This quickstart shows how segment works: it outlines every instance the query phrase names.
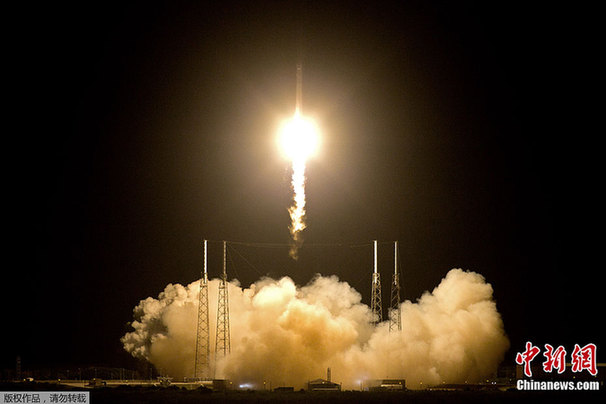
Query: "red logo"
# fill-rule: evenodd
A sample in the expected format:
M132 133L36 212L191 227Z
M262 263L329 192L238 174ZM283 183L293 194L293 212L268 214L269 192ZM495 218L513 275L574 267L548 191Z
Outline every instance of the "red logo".
M537 346L533 346L531 342L526 342L526 350L522 353L517 353L516 358L516 363L520 365L524 364L524 374L528 377L532 377L532 371L530 366L530 362L534 359L535 356L539 354L540 350Z
M563 346L559 346L554 352L554 348L550 344L545 344L546 351L542 354L547 358L543 363L543 370L546 372L551 373L553 369L557 369L558 373L560 374L564 372L566 363L565 364L566 351Z
M576 343L571 356L571 370L574 372L581 372L586 369L592 376L597 376L596 355L597 348L595 344L591 343L581 347ZM545 350L542 355L547 359L542 364L543 370L547 373L551 373L554 369L560 374L565 371L567 353L564 347L560 345L555 349L551 344L545 344ZM526 342L525 351L517 353L515 361L518 365L524 365L524 374L528 377L532 377L531 361L541 352L539 347L535 346L530 342Z
M597 375L596 358L596 344L588 344L582 348L576 343L572 355L572 360L571 360L573 372L580 372L584 370L588 370L590 374L594 376Z

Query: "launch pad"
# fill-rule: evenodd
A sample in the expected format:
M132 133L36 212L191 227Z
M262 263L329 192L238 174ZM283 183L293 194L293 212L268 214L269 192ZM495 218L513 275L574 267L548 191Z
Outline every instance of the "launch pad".
M261 248L266 247L274 248L281 246L291 248L290 244L249 243L221 241L223 252L222 271L218 288L218 294L216 332L214 352L214 363L211 357L210 341L211 329L210 331L208 292L209 285L208 276L208 246L209 240L204 239L203 244L203 269L201 273L199 298L194 371L191 381L208 382L214 380L216 373L216 365L218 361L228 355L231 351L228 284L227 275L228 245L232 243L237 244L244 244ZM398 241L393 241L394 267L392 276L390 305L388 309L389 332L401 332L400 281ZM373 239L372 243L358 243L354 246L373 245L371 288L371 303L372 323L376 326L383 322L382 294L380 276L378 265L378 241ZM344 244L313 244L311 246L332 246Z

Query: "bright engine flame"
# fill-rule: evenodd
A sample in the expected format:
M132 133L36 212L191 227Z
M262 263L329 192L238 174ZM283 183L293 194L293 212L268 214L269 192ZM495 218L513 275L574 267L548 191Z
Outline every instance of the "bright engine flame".
M290 255L293 259L297 259L297 251L302 242L300 232L306 228L304 219L305 213L305 168L307 159L315 154L318 146L318 131L317 127L313 121L302 116L297 112L292 119L285 122L280 129L279 138L280 145L285 156L291 160L293 169L292 180L292 185L294 193L293 205L288 209L291 219L290 232L293 240L293 244L290 251Z
M293 118L285 122L280 129L280 143L282 150L286 157L293 161L304 161L315 154L318 144L318 130L313 120L304 117L296 113Z

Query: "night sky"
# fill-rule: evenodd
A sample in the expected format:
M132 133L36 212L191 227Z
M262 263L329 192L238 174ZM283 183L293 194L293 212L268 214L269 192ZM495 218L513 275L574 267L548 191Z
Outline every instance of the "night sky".
M20 354L23 368L90 365L135 366L119 341L132 319L132 309L142 299L159 294L168 283L188 284L201 276L203 239L282 244L289 243L290 171L274 143L278 122L294 112L296 62L303 61L303 113L315 117L323 133L321 151L307 169L307 228L299 262L290 261L287 247L230 245L229 275L246 286L263 276L290 276L302 286L316 274L337 275L360 291L364 303L370 304L373 238L380 240L380 269L384 286L384 307L388 304L393 240L400 240L402 297L414 301L426 290L432 290L452 267L480 272L492 285L512 346L505 360L509 365L525 342L571 346L603 342L603 224L601 114L597 59L601 51L592 9L569 8L563 3L528 6L525 1L486 6L483 2L366 2L273 2L225 2L213 8L199 4L141 2L30 6L8 10L4 17L11 21L5 52L8 126L3 130L5 226L2 310L5 314L0 367L14 369L15 357ZM219 275L221 244L210 242L210 276Z

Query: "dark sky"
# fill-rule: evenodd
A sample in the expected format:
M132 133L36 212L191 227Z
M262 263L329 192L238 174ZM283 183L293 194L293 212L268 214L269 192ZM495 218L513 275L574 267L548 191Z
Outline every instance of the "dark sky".
M603 341L601 271L603 210L599 104L595 10L550 4L529 6L522 1L487 5L482 2L367 2L362 6L349 2L278 2L222 3L214 8L186 2L112 4L34 5L6 12L10 24L6 79L9 90L8 128L4 134L6 223L2 308L6 314L1 367L12 368L18 354L24 366L88 365L131 366L119 343L138 300L157 295L169 282L186 284L200 277L203 239L288 244L289 171L274 145L277 123L294 111L295 63L304 61L303 110L316 118L323 132L321 153L307 167L308 227L299 262L290 261L286 248L254 248L233 244L229 269L246 287L262 275L289 275L303 286L317 273L335 274L355 287L369 305L373 239L399 241L404 298L413 300L436 286L449 269L458 267L479 272L491 283L512 344L507 361L528 341L567 346ZM385 305L391 273L391 245L380 244ZM211 243L211 277L219 272L220 243ZM312 247L313 243L369 244L363 247Z

